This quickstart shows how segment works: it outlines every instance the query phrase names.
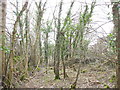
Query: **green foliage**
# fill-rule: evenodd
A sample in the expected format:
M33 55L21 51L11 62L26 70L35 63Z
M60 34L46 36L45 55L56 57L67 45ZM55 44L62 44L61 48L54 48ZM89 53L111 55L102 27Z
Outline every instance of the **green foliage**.
M85 8L85 10L83 14L81 13L80 12L80 16L79 20L80 24L85 26L87 24L93 20L91 18L94 7L94 5L92 6L91 4L91 9L89 13L89 10L88 5L86 5Z
M15 61L13 62L17 62L20 61L21 57L22 56L14 56L13 60Z
M110 82L112 83L116 81L116 77L117 76L113 75L112 76L109 80L109 82Z
M20 76L20 80L22 81L26 79L25 78L26 76L24 74Z
M37 67L36 70L39 71L40 71L40 67Z
M108 44L113 53L115 52L116 48L115 42L116 40L115 34L111 33L108 35Z
M87 72L86 68L85 70L81 70L81 73L86 73Z
M104 88L110 88L109 85L105 84L104 83Z
M114 82L111 78L109 81L109 82L113 83Z
M6 47L2 46L1 45L0 50L6 51L4 52L6 53L10 53L10 49Z
M52 30L52 21L47 21L45 25L44 23L44 26L40 29L45 33L50 33Z
M28 67L28 71L32 71L33 69L33 67Z

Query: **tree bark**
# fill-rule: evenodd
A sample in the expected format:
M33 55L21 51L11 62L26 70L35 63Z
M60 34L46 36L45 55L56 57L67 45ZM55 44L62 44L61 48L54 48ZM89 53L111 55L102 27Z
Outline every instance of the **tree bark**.
M28 39L29 27L28 15L28 11L30 10L26 10L26 23L25 21L26 25L26 28L25 26L26 30L26 54L25 67L25 73L27 77L28 75L28 58L29 60L28 53Z
M116 70L117 84L117 86L120 90L120 17L119 6L118 8L119 4L120 3L113 3L113 8L112 6L113 13L113 17L114 27L116 34L116 45L117 51L116 49L117 53L117 57Z
M67 57L66 51L65 38L64 34L62 34L61 37L61 46L62 44L61 49L61 58L63 66L63 71L64 79L67 78L68 78L68 76L66 72L65 60L69 59ZM65 59L65 57L66 57L66 58Z
M60 56L60 48L61 44L60 46L61 41L60 43L60 39L61 35L60 37L61 24L61 20L60 22L61 17L62 5L63 4L62 0L61 0L59 9L58 18L57 32L56 40L55 51L54 65L54 66L55 79L60 79L59 72Z
M1 68L0 72L0 76L2 73L2 86L5 87L5 83L6 71L5 72L6 68L5 70L6 66L5 53L5 49L4 51L5 45L5 34L6 20L6 10L7 0L0 0L0 11L1 9L0 13L1 17L0 15L0 35L2 35L2 37L0 37L1 40L0 41L1 41L0 44L0 45L2 49L2 51L0 51L0 56L1 54L0 59L0 64L3 64L1 65L0 66L0 70ZM1 79L1 75L0 77Z
M45 35L45 42L44 40L45 48L45 57L46 69L46 74L47 72L48 60L48 32L46 32Z

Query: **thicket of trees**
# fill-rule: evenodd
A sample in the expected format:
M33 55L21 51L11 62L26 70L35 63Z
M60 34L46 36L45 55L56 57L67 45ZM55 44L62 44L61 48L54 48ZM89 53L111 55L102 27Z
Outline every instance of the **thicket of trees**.
M77 81L79 77L80 69L80 60L84 61L87 55L88 47L90 42L86 37L89 33L89 29L92 19L91 19L96 2L95 1L91 3L91 5L86 4L85 6L84 4L83 10L78 10L78 12L73 15L72 11L75 1L73 0L70 4L69 8L65 17L62 16L63 6L63 0L61 0L58 6L57 5L53 13L52 19L50 21L49 19L45 21L43 17L46 10L47 1L43 2L41 0L38 2L34 2L35 4L35 12L34 10L35 17L31 17L31 13L30 8L31 6L27 0L24 4L21 9L20 7L19 9L19 4L16 0L16 6L15 4L11 2L11 6L12 5L15 7L16 11L13 11L16 16L14 22L12 30L12 33L8 32L6 26L6 12L7 0L0 0L1 5L0 6L1 11L0 14L0 31L0 45L1 43L0 50L0 63L2 63L2 69L0 73L1 75L2 73L2 83L3 87L10 88L16 87L15 86L15 82L26 79L29 75L34 73L35 71L40 69L40 65L46 68L46 74L50 62L54 62L54 69L55 79L60 79L60 74L59 74L61 62L62 64L64 78L70 77L69 76L66 72L66 61L70 60L72 58L80 58L79 62L79 66L77 72L76 78L74 82L71 86L71 88L76 88ZM115 28L117 32L115 33L117 42L116 40L117 46L116 44L117 52L117 61L118 59L117 68L117 84L120 89L120 49L119 51L120 45L120 33L119 28L120 30L119 21L120 23L119 16L118 3L114 3L113 6L113 15L113 19L115 26ZM55 34L54 39L55 44L51 44L49 39L51 34L51 32ZM56 8L59 8L57 12ZM112 46L115 43L113 42Z

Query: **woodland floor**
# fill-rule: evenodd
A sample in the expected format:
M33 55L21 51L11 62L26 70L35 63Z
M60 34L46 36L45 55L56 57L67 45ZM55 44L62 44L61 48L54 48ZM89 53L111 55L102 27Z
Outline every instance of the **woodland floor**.
M115 69L112 69L108 66L104 66L92 64L88 64L83 67L81 67L81 71L79 77L77 85L77 88L114 88L115 86L115 82L114 78L115 74ZM30 76L27 81L22 82L22 84L18 87L23 88L70 88L71 84L74 82L76 75L77 72L70 68L66 68L68 69L66 70L69 77L70 78L65 79L63 78L63 74L61 69L60 75L61 79L59 80L54 80L54 73L53 68L49 67L48 69L48 73L46 75L45 68L40 67L40 71L36 72L34 76Z

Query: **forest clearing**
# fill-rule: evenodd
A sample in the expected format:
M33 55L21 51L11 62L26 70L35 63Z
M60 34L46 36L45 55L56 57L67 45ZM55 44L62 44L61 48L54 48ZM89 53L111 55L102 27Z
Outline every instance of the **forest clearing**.
M31 0L0 0L0 65L0 89L6 90L15 89L29 89L52 88L57 88L61 89L68 88L69 90L73 90L77 88L99 88L101 89L108 88L120 90L120 1L118 0L67 0Z

